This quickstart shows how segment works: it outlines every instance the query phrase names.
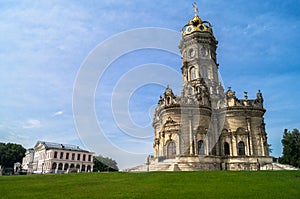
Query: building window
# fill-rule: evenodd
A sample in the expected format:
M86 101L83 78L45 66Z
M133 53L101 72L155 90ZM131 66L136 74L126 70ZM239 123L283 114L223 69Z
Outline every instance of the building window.
M91 172L91 166L89 164L87 167L87 171L90 172Z
M174 141L172 141L168 143L167 148L167 159L174 159L176 155L176 145Z
M62 170L63 164L61 163L59 163L58 168L58 170Z
M57 151L55 151L54 154L54 158L57 158Z
M76 165L72 164L71 163L70 168L74 168L75 166Z
M88 160L90 163L91 159L91 155L88 156Z
M84 172L85 171L85 167L87 166L83 165L82 164L82 168L81 171Z
M68 161L69 157L69 153L66 153L66 158Z
M230 154L230 150L229 145L226 141L224 144L224 154L225 156L229 156Z
M63 158L64 153L62 151L60 154L60 159L64 159Z
M198 154L199 155L204 155L204 149L203 140L201 140L197 142Z
M75 160L75 153L72 153L72 160Z
M238 144L238 155L245 155L245 146L243 141L240 141Z
M57 164L55 163L52 164L52 169L55 170L57 166Z
M70 166L66 163L64 167L64 170L67 170L69 167Z
M77 159L79 162L80 158L80 154L77 155Z
M191 79L192 80L196 79L196 68L194 67L192 67L190 71L190 75Z
M87 160L86 159L86 154L83 154L83 161Z

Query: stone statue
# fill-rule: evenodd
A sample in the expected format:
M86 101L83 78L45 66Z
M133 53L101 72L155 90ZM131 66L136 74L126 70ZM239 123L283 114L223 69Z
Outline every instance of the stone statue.
M260 90L258 90L257 97L257 101L262 104L263 103L263 99L262 94Z

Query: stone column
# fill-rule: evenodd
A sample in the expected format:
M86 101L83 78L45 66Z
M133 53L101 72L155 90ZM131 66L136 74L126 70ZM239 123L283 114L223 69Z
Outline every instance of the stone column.
M179 132L179 130L177 134L178 138L178 155L181 155L181 137ZM177 146L176 145L176 147L177 147Z
M249 144L249 136L247 136L246 139L246 146L244 147L246 147L245 151L245 155L249 156L250 155ZM247 149L247 150L246 151L246 149Z
M202 146L206 148L205 149L204 153L205 155L209 155L209 146L208 142L209 142L207 134L204 136L206 137L203 142L204 146Z
M193 153L193 137L192 133L193 135L192 130L192 117L189 117L189 139L190 137L189 141L190 155L194 154Z
M263 141L262 136L260 136L261 148L261 156L265 156L265 149Z
M165 154L165 134L166 133L162 132L161 137L162 142L161 143L162 147L161 148L161 152L160 156L165 156L168 154Z
M195 155L199 155L198 152L199 148L198 150L198 143L196 138L196 134L194 137L194 153Z
M253 147L252 142L252 134L251 136L252 131L250 123L250 118L248 117L245 119L247 120L247 124L249 137L249 155L251 156L253 153L253 148L252 145Z
M233 156L237 156L238 152L237 154L237 138L234 134L232 137L232 139L233 147L232 145L233 151Z

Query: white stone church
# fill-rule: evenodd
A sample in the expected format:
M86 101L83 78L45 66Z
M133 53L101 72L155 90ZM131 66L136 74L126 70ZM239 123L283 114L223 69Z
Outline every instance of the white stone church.
M154 152L154 156L148 158L147 164L131 169L129 171L140 171L144 170L157 171L175 171L210 170L249 170L272 169L272 158L269 154L268 148L267 135L265 129L264 114L266 111L263 105L264 100L262 94L259 89L255 99L248 99L248 95L245 91L243 99L238 99L233 90L229 88L225 91L220 81L218 73L219 65L217 61L216 51L218 42L214 36L212 25L207 21L203 21L198 15L198 9L194 3L195 15L182 29L182 36L179 47L182 57L182 90L179 95L175 95L171 88L167 87L158 102L153 120L154 136L154 141L153 146Z

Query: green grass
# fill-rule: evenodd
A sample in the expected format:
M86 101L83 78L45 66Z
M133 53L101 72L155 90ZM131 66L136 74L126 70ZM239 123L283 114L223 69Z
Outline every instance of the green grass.
M70 174L42 175L12 176L0 176L0 198L12 198L17 199L28 198L32 199L39 198L104 198L182 198L294 198L292 199L300 198L300 171L262 171L258 172L242 171L209 171L203 172L162 172L140 173L92 173Z

